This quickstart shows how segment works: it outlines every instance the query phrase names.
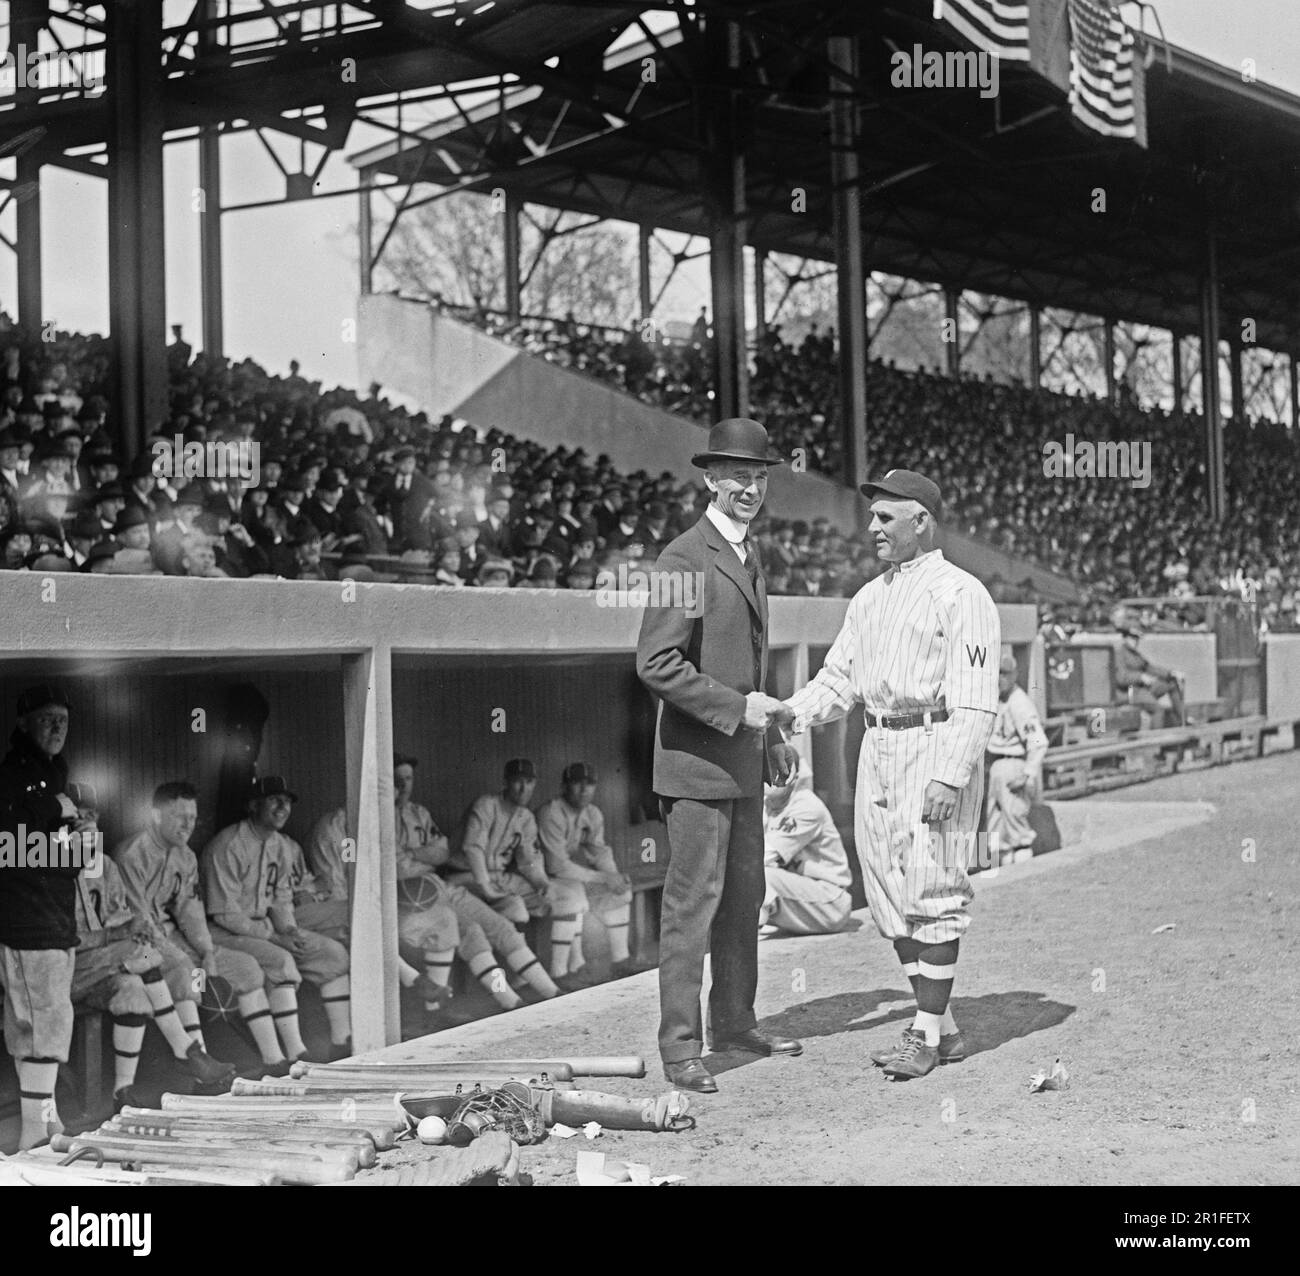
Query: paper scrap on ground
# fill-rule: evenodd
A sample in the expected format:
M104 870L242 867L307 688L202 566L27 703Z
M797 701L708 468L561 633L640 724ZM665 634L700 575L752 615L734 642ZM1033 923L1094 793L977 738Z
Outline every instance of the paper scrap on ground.
M1154 929L1151 934L1155 935L1171 931L1176 928L1176 923L1166 923Z
M603 1132L601 1125L595 1121L588 1121L582 1128L582 1132L589 1141L600 1137Z
M1049 1075L1040 1072L1033 1075L1030 1080L1030 1093L1036 1093L1048 1090L1063 1090L1068 1088L1069 1074L1058 1056Z
M681 1175L652 1176L648 1165L640 1163L609 1160L604 1153L588 1151L578 1151L576 1163L576 1175L580 1186L658 1186L683 1181L685 1176Z
M557 1123L551 1126L550 1130L551 1136L565 1139L574 1137L581 1131L562 1123Z

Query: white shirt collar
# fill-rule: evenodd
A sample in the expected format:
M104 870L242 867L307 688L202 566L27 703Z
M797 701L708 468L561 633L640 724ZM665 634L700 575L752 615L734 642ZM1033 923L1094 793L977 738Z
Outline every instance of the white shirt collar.
M941 549L937 548L920 554L912 560L894 565L900 571L906 572L918 569L923 564L937 563L943 561L943 554Z
M722 512L714 503L710 503L706 509L705 514L736 552L742 563L745 563L748 528L748 524L733 519Z

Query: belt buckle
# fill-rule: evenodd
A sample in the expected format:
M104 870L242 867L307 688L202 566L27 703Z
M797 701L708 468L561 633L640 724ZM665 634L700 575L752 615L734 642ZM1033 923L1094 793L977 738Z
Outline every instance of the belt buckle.
M922 715L922 724L927 735L932 734L934 727L932 717L932 710L926 709Z

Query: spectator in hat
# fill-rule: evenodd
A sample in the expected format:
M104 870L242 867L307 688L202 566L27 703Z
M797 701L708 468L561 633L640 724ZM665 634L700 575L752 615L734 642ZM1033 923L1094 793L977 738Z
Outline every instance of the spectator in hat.
M480 566L476 582L479 587L494 588L509 588L513 584L514 568L508 559L488 556Z
M576 590L591 590L596 588L598 573L594 560L589 559L573 563L564 574L563 583L565 588Z
M83 459L84 476L81 488L93 492L107 485L117 483L120 471L120 466L117 458L110 451L98 451Z
M127 503L140 504L156 522L170 516L171 501L157 490L157 483L152 467L152 457L147 453L140 453L131 464L129 481L124 493Z
M479 568L488 555L479 542L479 529L478 522L473 513L463 509L456 519L455 539L460 551L460 567L459 574L463 581L470 584L475 578Z
M506 556L512 548L513 533L510 524L510 499L508 494L499 487L489 492L486 503L487 515L479 524L479 541L486 555Z
M623 489L618 483L605 484L601 492L599 503L594 507L593 514L599 534L606 539L619 523L625 500Z
M0 434L0 494L6 495L16 508L27 484L26 477L19 469L21 458L21 443L13 429L4 429Z
M76 567L80 568L85 566L92 546L104 539L103 531L98 518L93 512L83 512L74 519L68 532L68 541L73 553L69 557Z
M23 525L13 525L0 535L0 570L18 571L27 569L27 559L33 548L33 539L31 534Z
M281 477L276 494L276 503L283 512L286 525L292 535L297 535L300 523L304 518L306 479L297 471L286 473Z
M164 574L176 576L190 574L184 570L182 562L185 538L197 530L198 521L206 506L206 495L198 484L190 483L179 490L169 517L159 522L152 539L152 550L155 564Z
M604 535L605 548L621 550L640 535L640 520L635 508L630 503L622 506L615 522Z
M114 574L114 562L118 547L116 540L98 542L92 546L82 567L82 571L89 574Z
M375 507L378 513L387 517L392 527L391 548L394 553L401 554L413 550L430 551L434 544L434 536L430 528L429 512L434 500L434 489L428 478L418 472L416 454L411 446L401 446L394 454L394 475L376 496Z
M119 515L113 528L117 547L113 567L114 574L147 575L162 575L155 565L151 551L151 535L148 517L137 505L125 508Z
M346 543L352 548L361 550L365 555L386 556L389 551L388 534L375 508L371 488L375 469L367 463L353 472L348 490L339 503Z
M637 529L637 536L642 542L648 555L655 559L675 534L669 531L668 522L669 515L667 506L661 501L655 500L648 505L644 518L640 522Z
M57 866L6 865L0 873L0 990L4 995L4 1040L17 1072L21 1121L19 1150L30 1148L62 1130L54 1095L59 1064L68 1062L73 1026L71 988L77 943L75 903L80 866L69 866L61 856ZM75 806L68 794L68 766L62 755L70 724L70 703L60 687L45 684L27 688L17 699L17 719L8 750L0 764L0 828L11 842L38 834L53 840L63 831L82 833Z
M323 543L320 534L308 520L304 520L300 523L299 532L293 541L294 559L292 579L323 581L330 579L323 565L322 559Z
M465 583L461 575L461 553L459 545L454 538L444 538L436 548L434 584L462 588Z
M340 507L346 485L345 477L339 469L328 469L323 472L313 495L305 504L304 513L322 536L324 548L329 552L349 542L349 536L345 529L344 517Z
M556 565L549 557L543 556L534 563L525 581L521 582L524 587L535 589L554 589L558 587L558 579Z
M92 495L89 514L94 517L99 527L99 534L96 539L105 539L113 536L117 517L128 504L126 493L117 483L111 483L100 488ZM148 514L147 507L140 504L140 508Z

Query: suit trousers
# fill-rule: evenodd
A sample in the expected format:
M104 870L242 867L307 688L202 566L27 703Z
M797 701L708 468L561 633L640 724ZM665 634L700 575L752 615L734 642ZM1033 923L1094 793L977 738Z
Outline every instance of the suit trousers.
M702 1055L703 1035L701 1008L704 956L710 951L712 980L709 998L709 1027L714 1036L745 1031L756 1027L754 1004L757 986L757 929L765 888L761 796L721 800L682 798L664 800L670 855L663 894L659 970L661 1017L658 1041L664 1063L677 1062Z

